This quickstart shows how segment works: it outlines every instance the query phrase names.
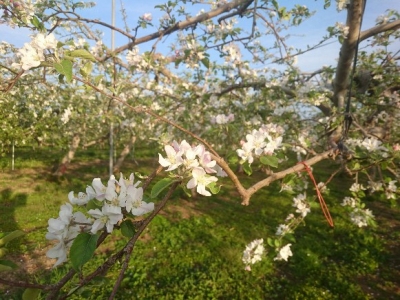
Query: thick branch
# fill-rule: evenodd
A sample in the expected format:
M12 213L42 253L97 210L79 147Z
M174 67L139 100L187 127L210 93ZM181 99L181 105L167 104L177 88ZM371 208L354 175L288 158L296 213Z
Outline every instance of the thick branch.
M231 85L225 88L218 93L215 94L219 96L220 96L229 92L233 90L245 88L252 88L257 89L266 88L266 83L267 83L266 79L261 81L255 82L244 82L236 84ZM281 90L288 96L292 98L294 98L297 96L295 92L291 89L286 87L280 86L273 86L268 89Z
M396 30L400 29L400 20L397 20L389 23L376 26L361 32L360 35L360 41L362 41L378 34L388 31L392 30Z
M199 15L195 17L192 17L180 22L178 22L168 28L153 33L140 38L137 38L131 42L127 44L116 49L111 53L107 54L102 60L106 60L115 55L128 49L130 49L134 46L140 44L168 35L172 33L195 25L199 23L213 18L226 12L228 12L234 8L241 6L242 4L246 4L249 0L235 0L229 3L228 3L208 12Z
M281 179L290 174L302 171L306 165L309 166L316 164L318 162L328 158L332 155L332 150L329 150L313 157L310 159L303 162L306 164L298 164L292 167L287 169L280 172L275 173L263 180L255 184L246 190L245 195L242 195L242 205L248 205L251 196L260 189L269 185L273 182L277 180Z
M363 9L363 0L353 0L350 5L348 9L347 24L346 24L349 28L349 33L346 39L344 39L340 52L340 55L336 72L335 80L334 85L334 89L333 104L337 107L339 112L343 110L345 101L346 93L347 95L348 79L350 74L352 62L354 57L357 45L360 29L360 24L362 19Z

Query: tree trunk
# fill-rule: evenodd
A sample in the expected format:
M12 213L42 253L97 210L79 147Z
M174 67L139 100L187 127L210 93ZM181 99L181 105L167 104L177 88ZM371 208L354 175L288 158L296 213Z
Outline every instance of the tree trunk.
M335 107L336 107L339 114L344 114L345 102L349 87L349 80L352 68L352 64L354 57L360 33L360 26L364 10L364 0L352 0L349 4L346 24L349 28L349 32L347 36L343 41L337 66L334 83L334 94L332 100ZM336 148L339 141L343 135L343 126L340 125L330 133L328 141L331 148Z
M81 138L79 134L75 134L72 139L72 141L68 152L62 159L57 169L54 173L55 176L60 176L64 174L66 170L68 165L72 160L80 143Z
M339 112L343 112L345 100L347 93L351 68L357 45L359 35L360 31L360 24L362 19L363 11L363 2L366 0L352 0L349 6L346 24L349 28L349 32L347 38L343 42L340 52L340 56L338 62L334 84L334 92L333 101Z
M120 156L119 157L115 164L113 169L113 173L115 174L119 173L122 165L126 157L131 151L133 147L136 140L136 136L133 134L131 134L131 137L129 141L125 146L121 152Z

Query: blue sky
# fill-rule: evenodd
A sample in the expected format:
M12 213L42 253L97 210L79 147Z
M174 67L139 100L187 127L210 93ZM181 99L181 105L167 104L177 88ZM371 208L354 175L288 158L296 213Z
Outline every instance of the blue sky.
M326 28L333 25L337 22L345 23L346 15L346 11L337 12L334 0L330 8L326 9L323 8L324 0L288 0L283 2L289 6L296 4L302 4L307 6L311 10L316 12L314 16L300 25L295 30L291 29L292 38L287 43L297 48L306 48L307 45L312 45L318 42L322 36L326 34ZM339 53L340 45L336 40L335 42L319 49L299 56L298 61L298 65L302 71L313 71L324 65L335 65ZM128 17L128 21L131 27L135 26L137 18L145 13L152 13L155 25L162 14L154 6L165 1L155 0L140 1L123 1ZM378 16L384 14L387 9L395 9L400 10L400 0L368 0L367 5L366 12L363 23L363 30L372 27L375 21ZM21 47L23 43L29 41L30 31L18 29L14 30L4 25L0 25L0 39ZM83 15L92 19L99 19L105 22L111 23L111 0L104 1L98 0L95 8L86 11ZM120 0L115 0L117 13L116 22L117 27L123 27L122 18L118 15L120 8ZM116 47L126 43L127 39L116 33ZM197 13L200 8L199 6L191 6L190 4L185 7L193 14ZM104 32L104 42L110 45L110 30L106 29ZM159 43L158 47L161 49L173 41L171 38ZM154 31L154 29L138 33L140 36ZM394 49L400 49L400 41L391 47ZM140 46L141 49L152 46L154 42L150 42L147 46Z

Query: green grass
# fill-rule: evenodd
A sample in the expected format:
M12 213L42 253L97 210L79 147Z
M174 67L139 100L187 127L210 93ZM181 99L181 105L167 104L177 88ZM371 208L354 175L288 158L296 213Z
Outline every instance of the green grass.
M278 182L255 194L248 207L240 206L241 201L228 180L222 180L223 188L217 196L189 198L181 191L177 190L162 214L155 218L136 245L130 265L117 296L118 299L387 299L400 297L399 284L400 273L398 265L399 247L399 234L400 222L399 211L385 203L370 197L367 205L373 209L380 225L376 228L359 229L351 226L342 207L332 204L341 202L351 183L346 175L340 175L331 182L332 192L325 198L335 222L334 230L328 226L318 205L313 205L312 212L306 219L306 226L300 226L295 234L296 243L292 246L293 255L288 262L273 262L276 253L269 247L266 259L254 265L251 272L244 271L241 256L246 244L254 239L273 237L277 226L282 223L289 212L293 212L291 194L279 193L280 187ZM25 237L10 244L13 251L11 257L17 259L22 255L31 257L38 265L29 279L44 283L55 282L69 269L68 264L49 271L52 262L37 255L44 254L49 245L44 237L48 219L58 215L59 206L68 201L67 195L70 190L83 191L94 177L102 177L104 183L107 178L107 156L104 151L90 149L85 152L79 152L74 163L63 177L57 179L51 176L52 163L58 156L55 150L42 149L39 154L28 149L18 149L19 168L13 172L3 170L0 179L0 204L2 216L0 220L0 232L22 229L27 232ZM105 299L110 293L121 266L119 262L110 272L79 291L69 299ZM84 269L85 275L96 268L116 249L123 247L125 240L119 233L110 237ZM156 150L150 153L137 149L135 158L139 165L129 158L122 171L127 175L133 170L147 175L156 164L149 156L156 157ZM317 181L327 180L337 166L334 162L323 162L313 168ZM13 289L0 299L19 299L23 289ZM241 174L246 187L264 175L256 172L253 179ZM66 286L65 291L72 288L80 280L76 278ZM4 294L9 289L2 286ZM308 195L313 193L310 187Z

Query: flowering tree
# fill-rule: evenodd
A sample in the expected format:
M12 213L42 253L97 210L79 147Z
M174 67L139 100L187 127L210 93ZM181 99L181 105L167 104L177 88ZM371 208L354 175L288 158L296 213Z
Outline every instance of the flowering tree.
M98 177L84 192L68 194L69 203L62 205L58 218L49 220L47 239L56 241L56 245L46 253L51 258L56 258L56 266L70 260L73 267L58 284L50 285L25 284L0 281L47 291L49 299L56 297L66 282L79 273L101 243L117 228L129 239L126 245L90 274L80 279L79 287L84 285L97 275L106 271L120 259L124 262L113 292L113 298L121 282L137 239L152 219L157 215L176 188L180 186L187 192L194 190L205 197L219 192L218 177L227 176L232 180L244 205L249 205L253 194L275 181L281 180L282 191L293 192L293 210L277 229L275 237L266 237L267 244L277 252L275 260L288 260L292 254L289 236L310 212L311 195L306 193L308 178L303 171L307 171L313 184L323 212L330 226L334 224L323 198L330 180L342 169L354 177L354 183L341 205L348 207L350 219L357 226L374 225L373 213L361 203L367 188L369 193L378 192L388 199L397 199L399 144L398 128L399 102L398 53L390 53L387 47L399 37L400 20L398 12L390 11L384 16L379 16L375 27L360 31L366 0L337 1L337 10L347 10L347 24L333 24L319 43L304 49L292 49L283 33L291 27L299 25L313 14L304 6L285 7L274 1L235 0L231 1L198 1L199 12L193 14L184 7L185 1L171 1L154 7L165 15L154 21L151 12L140 16L134 26L122 11L127 28L118 28L98 20L83 17L79 10L94 6L92 2L50 1L1 1L3 25L29 28L33 32L31 41L19 49L4 41L0 45L1 106L0 112L6 121L2 123L2 142L6 143L13 139L24 142L28 130L37 141L64 142L52 134L55 128L62 128L70 142L70 154L63 163L69 162L82 139L86 145L106 138L110 122L116 122L124 143L128 144L137 139L147 141L149 137L157 139L162 146L158 160L160 167L143 182L135 182L133 174L128 178L111 176L105 186ZM296 65L296 57L334 38L341 40L341 50L337 66L325 66L311 74L302 72ZM325 182L317 183L312 175L312 165L329 158L341 161L340 169ZM244 267L251 271L251 265L262 259L265 250L264 239L260 237L248 245L243 254ZM237 164L250 176L255 166L265 171L265 178L249 187L243 186L232 167ZM111 51L102 41L98 28L110 28L130 41ZM149 184L164 170L164 176L148 191ZM171 48L166 52L158 44L169 39ZM369 187L364 187L359 181L361 174L367 177ZM9 127L19 130L11 137ZM351 67L358 52L357 67ZM289 159L294 153L299 163ZM331 2L326 0L321 5L329 6ZM148 51L140 50L149 43Z

